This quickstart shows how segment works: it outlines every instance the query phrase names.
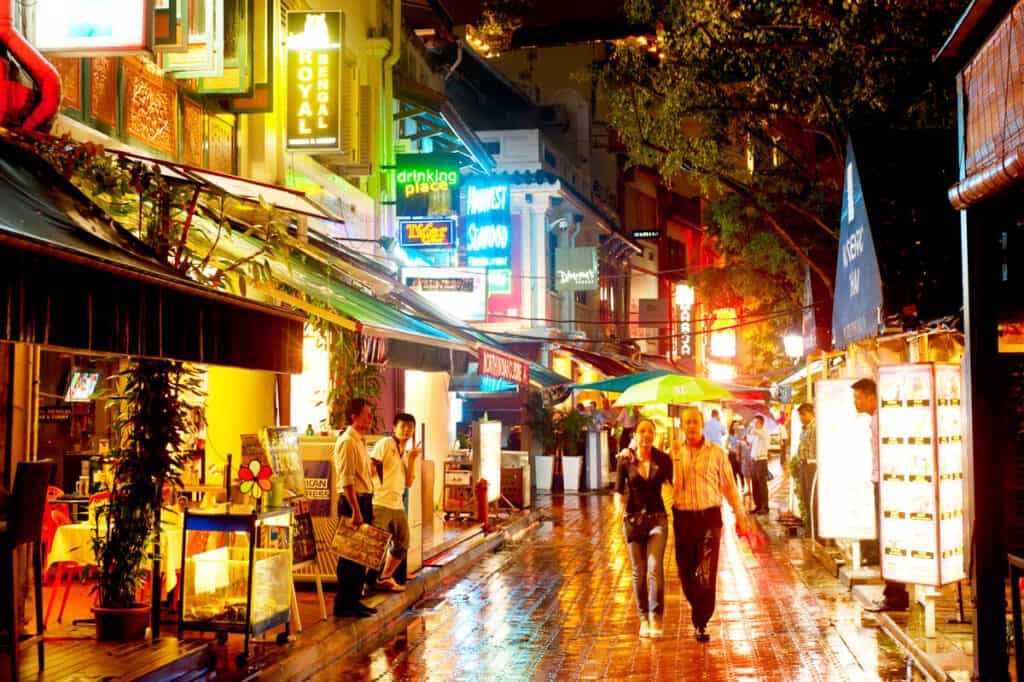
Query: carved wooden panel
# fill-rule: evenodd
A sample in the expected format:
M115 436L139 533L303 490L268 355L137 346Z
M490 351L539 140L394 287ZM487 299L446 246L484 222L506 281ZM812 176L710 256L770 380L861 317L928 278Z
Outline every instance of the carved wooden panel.
M124 62L124 96L125 132L130 136L151 146L173 157L177 157L177 90L172 82L148 70L139 61L127 58Z
M81 60L77 58L54 57L50 59L60 75L62 98L61 107L82 111L82 95Z
M184 101L182 123L183 151L183 163L199 167L203 166L203 141L204 137L203 124L203 115L202 106L185 97Z
M118 60L114 57L99 57L90 59L90 76L89 115L96 120L113 128L117 128L117 109L118 105L117 88L117 80Z
M208 134L208 169L224 173L234 173L234 126L230 123L217 116L207 116Z

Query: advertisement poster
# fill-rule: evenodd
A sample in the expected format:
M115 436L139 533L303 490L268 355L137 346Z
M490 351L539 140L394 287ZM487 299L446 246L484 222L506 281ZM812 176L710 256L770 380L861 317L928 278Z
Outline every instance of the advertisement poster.
M815 405L817 417L818 459L818 535L827 538L872 539L876 537L875 521L874 488L871 479L872 457L870 416L857 413L854 407L852 385L857 379L818 380L815 384Z
M886 579L909 583L939 586L964 578L963 529L963 466L962 461L960 380L959 367L920 363L879 367L879 426L882 479L880 489L882 516L882 574Z
M327 518L331 516L330 500L331 496L329 487L331 470L333 463L328 460L312 460L303 462L305 495L309 502L309 510L313 516Z
M298 430L294 427L269 427L264 430L271 465L275 474L283 479L285 494L289 496L302 495L305 491L302 459L300 454Z

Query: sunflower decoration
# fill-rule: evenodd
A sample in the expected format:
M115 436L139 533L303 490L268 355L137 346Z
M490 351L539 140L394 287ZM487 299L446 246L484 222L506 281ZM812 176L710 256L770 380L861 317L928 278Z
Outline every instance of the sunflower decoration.
M239 470L239 487L241 492L258 500L271 489L271 478L273 471L269 465L253 458L247 465L243 465Z

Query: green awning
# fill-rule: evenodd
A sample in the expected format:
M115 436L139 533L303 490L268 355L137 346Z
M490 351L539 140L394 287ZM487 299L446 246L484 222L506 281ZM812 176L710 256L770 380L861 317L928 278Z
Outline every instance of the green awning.
M591 383L574 385L568 388L573 391L580 390L592 390L613 392L620 393L625 391L630 387L638 383L654 378L666 375L672 373L667 370L661 369L635 373Z
M350 286L328 276L302 260L298 255L292 254L285 260L268 254L264 257L257 255L262 246L258 240L229 229L221 229L218 237L216 226L200 214L195 214L188 238L190 247L200 253L206 253L216 241L214 260L229 264L248 258L253 258L268 268L271 279L299 291L320 303L358 322L364 332L380 338L411 342L448 349L466 350L466 344L455 336L413 317Z

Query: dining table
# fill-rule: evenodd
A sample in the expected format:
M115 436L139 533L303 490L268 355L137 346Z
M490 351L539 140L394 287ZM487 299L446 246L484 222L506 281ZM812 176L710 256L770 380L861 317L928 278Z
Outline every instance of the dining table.
M56 530L47 560L47 567L62 562L74 562L83 566L95 566L97 563L93 547L93 534L98 524L85 522L60 525ZM177 585L177 570L181 566L182 532L180 523L161 523L160 545L162 574L167 577L164 585L165 593L170 594ZM149 566L148 558L144 565Z

